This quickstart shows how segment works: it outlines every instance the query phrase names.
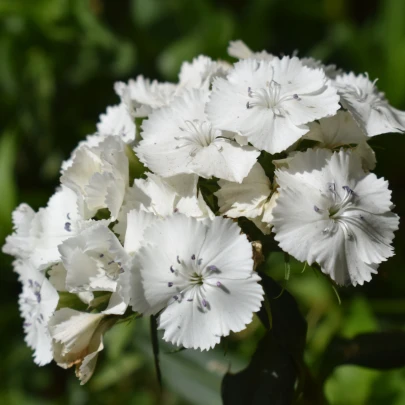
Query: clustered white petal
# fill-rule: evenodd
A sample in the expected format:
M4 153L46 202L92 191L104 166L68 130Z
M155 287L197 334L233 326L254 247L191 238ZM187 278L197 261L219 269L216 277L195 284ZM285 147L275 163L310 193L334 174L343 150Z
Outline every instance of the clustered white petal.
M253 258L252 235L260 235L255 251L265 240L261 236L272 232L281 249L301 261L316 264L338 284L362 284L375 274L380 264L395 253L391 245L398 223L387 182L370 172L376 167L375 153L367 142L370 137L388 132L405 132L405 113L392 107L367 76L343 73L333 65L326 65L315 59L273 55L265 51L253 52L241 40L230 43L228 53L241 60L232 65L202 55L181 66L178 83L159 83L140 76L114 85L120 101L101 114L95 132L78 145L61 167L61 184L46 206L36 211L26 204L19 205L13 213L14 233L7 238L2 251L15 257L13 265L22 285L19 301L27 345L33 349L35 362L42 366L53 359L63 368L74 366L81 383L86 383L94 371L98 355L103 348L103 336L119 319L128 319L134 312L142 316L155 315L164 340L185 348L208 350L230 333L242 331L262 305L264 293ZM247 221L255 224L245 228Z

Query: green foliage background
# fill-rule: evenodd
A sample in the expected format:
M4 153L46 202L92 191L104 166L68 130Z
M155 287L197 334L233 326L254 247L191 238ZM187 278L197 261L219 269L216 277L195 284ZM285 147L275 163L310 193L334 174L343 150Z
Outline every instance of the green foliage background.
M378 85L395 107L405 110L405 2L401 0L220 0L0 0L0 245L11 230L11 212L19 202L26 201L36 209L44 205L58 183L60 163L86 134L94 132L98 116L107 106L119 102L113 91L113 82L141 74L161 80L175 80L181 62L203 53L215 58L227 59L226 48L229 40L242 39L253 49L290 54L295 50L358 73L367 71L372 79L379 77ZM209 353L189 351L167 354L172 349L163 345L161 358L165 389L160 396L153 369L147 322L140 320L114 328L106 337L106 348L100 357L95 375L88 385L81 387L72 372L50 365L40 368L32 362L30 350L25 347L17 303L20 288L11 267L11 258L0 254L0 360L0 404L112 404L121 403L139 405L164 404L220 404L220 380L229 367L234 371L246 365L263 331L257 319L243 332L227 339L226 344ZM267 262L268 274L281 281L296 298L309 325L306 359L314 375L319 371L325 348L334 336L350 337L363 332L405 328L405 294L404 247L405 231L402 220L401 228L395 236L396 256L380 266L379 274L365 287L339 289L341 306L333 289L326 279L292 260L290 280L284 281L284 260L282 255L272 253ZM325 394L331 405L405 405L405 370L377 371L354 366L337 367L325 384ZM377 175L389 179L397 212L405 219L405 135L384 135L371 140L378 157Z

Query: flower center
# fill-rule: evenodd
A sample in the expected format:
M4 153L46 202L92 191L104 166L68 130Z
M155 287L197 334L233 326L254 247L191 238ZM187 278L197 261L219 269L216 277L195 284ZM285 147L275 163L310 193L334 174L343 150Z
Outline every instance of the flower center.
M207 286L209 286L223 289L224 291L228 291L219 280L214 280L216 274L222 273L215 265L202 266L202 259L193 254L189 260L182 260L177 256L175 265L170 266L170 271L174 276L174 280L167 283L168 288L174 289L175 293L169 303L179 302L196 302L197 307L200 311L205 312L211 309L210 305L206 297Z
M336 187L335 183L329 183L328 186L329 195L332 199L332 202L330 206L327 210L328 216L330 220L330 226L326 227L322 232L326 235L330 235L336 232L339 225L344 233L347 239L352 240L353 236L348 226L347 222L347 218L343 215L346 210L351 208L354 204L354 200L355 194L353 190L347 185L343 186L344 193L343 197L336 191ZM315 211L322 214L325 211L315 206L314 207Z
M249 108L258 107L269 109L272 111L275 116L285 117L287 113L282 104L286 101L291 100L295 100L299 101L301 100L298 94L289 95L281 96L281 85L272 79L266 83L266 87L253 90L251 87L248 87L248 95L249 99L246 104L246 108L251 109Z
M193 120L186 120L184 127L178 127L185 135L177 136L174 139L177 141L181 141L176 145L176 149L178 149L187 146L192 146L195 148L190 152L190 156L194 157L199 149L210 146L217 138L221 136L221 131L213 128L211 123L207 121ZM222 151L222 147L217 147L220 152Z

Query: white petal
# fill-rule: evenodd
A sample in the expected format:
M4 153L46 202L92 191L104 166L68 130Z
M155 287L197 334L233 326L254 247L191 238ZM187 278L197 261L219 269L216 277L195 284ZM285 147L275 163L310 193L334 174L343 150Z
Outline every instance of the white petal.
M103 136L110 135L120 136L125 143L131 143L135 141L136 133L136 127L134 121L129 112L127 107L124 103L120 103L122 104L107 107L106 113L100 115L100 120L97 126L97 130L99 134Z
M220 341L220 337L229 335L230 331L237 332L242 330L252 321L253 313L260 309L263 293L262 286L257 282L261 279L253 273L250 278L241 280L227 279L223 281L222 288L215 286L207 286L205 291L208 310L204 312L199 309L197 302L176 301L165 308L159 318L159 328L165 330L163 339L175 345L196 349L207 350L215 346Z
M371 82L367 75L361 75L355 76L352 72L337 77L334 83L340 94L342 105L350 112L357 123L367 136L371 137L377 135L390 132L405 132L405 112L396 109L389 105L383 94L379 92L375 85L375 82Z
M270 181L267 177L261 165L257 162L252 168L247 177L244 178L241 184L222 180L218 182L220 188L215 194L218 198L218 203L221 213L233 218L244 216L248 218L254 218L262 214L264 205L271 192L270 185Z
M28 346L34 350L34 362L39 365L44 365L52 361L51 339L48 328L48 322L56 308L58 303L59 297L57 292L43 274L38 271L29 263L25 261L24 266L23 288L19 298L19 306L22 318L24 319L24 324L25 340Z
M227 51L230 56L240 59L245 59L250 57L253 55L253 51L250 50L244 42L240 40L235 40L237 41L230 41Z

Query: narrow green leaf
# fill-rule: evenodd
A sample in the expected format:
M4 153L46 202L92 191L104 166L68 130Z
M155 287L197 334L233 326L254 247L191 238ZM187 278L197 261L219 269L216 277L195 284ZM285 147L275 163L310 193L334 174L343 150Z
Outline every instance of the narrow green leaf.
M150 327L151 337L153 352L155 368L157 379L160 387L162 390L162 378L159 359L159 344L158 340L157 323L157 317L152 315L150 318Z

